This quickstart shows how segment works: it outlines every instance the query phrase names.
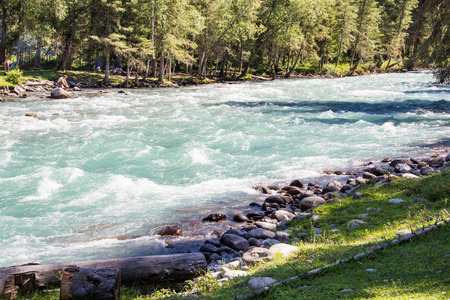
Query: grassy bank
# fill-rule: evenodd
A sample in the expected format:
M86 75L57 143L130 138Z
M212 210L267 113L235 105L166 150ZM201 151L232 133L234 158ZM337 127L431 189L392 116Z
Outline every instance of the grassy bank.
M427 226L435 223L437 218L444 216L448 218L450 191L450 169L437 174L419 179L393 179L386 185L368 185L362 188L362 198L356 199L349 197L340 202L316 208L313 214L321 216L315 221L309 218L291 223L291 235L298 241L293 243L301 250L289 259L278 257L273 261L261 264L249 270L249 276L219 283L209 275L202 276L195 285L192 281L182 288L185 293L179 294L163 289L149 295L134 288L122 288L122 299L187 299L194 296L204 299L231 299L251 293L252 289L246 283L253 277L272 277L279 281L357 254L394 238L399 230ZM437 230L404 244L388 248L370 256L330 268L322 273L296 280L257 297L257 299L444 299L450 298L450 225L445 225ZM59 293L58 292L34 294L25 299L58 299ZM357 228L347 228L348 222L354 219L364 220L367 224ZM390 204L388 199L403 198L405 202L397 204ZM413 198L426 198L427 202L414 202ZM348 292L342 290L353 290Z

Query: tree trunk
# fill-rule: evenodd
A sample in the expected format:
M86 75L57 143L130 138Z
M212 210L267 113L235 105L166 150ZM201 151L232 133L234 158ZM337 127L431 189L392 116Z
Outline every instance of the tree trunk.
M289 73L286 73L285 77L288 78L289 78L295 69L297 65L297 64L302 52L302 49L300 49L298 53L292 66L288 72Z
M64 46L65 44L64 49L61 58L61 60L57 68L58 70L65 71L66 69L70 69L71 65L72 48L73 40L72 35L70 34L66 36Z
M40 68L41 52L41 48L39 47L36 51L34 59L34 67L36 68Z
M156 78L157 70L157 60L155 56L152 61L152 69L151 76L152 78Z
M355 44L353 52L350 66L353 66L354 60L356 55L357 47L359 43L361 27L364 20L366 1L367 0L363 0L361 11L360 21L359 21L357 34L355 42Z
M158 81L161 83L165 82L164 81L165 62L165 56L164 49L161 54L160 61L160 68L159 77Z
M106 59L105 66L105 76L103 80L103 83L108 83L109 81L109 77L110 59L110 50L109 46L106 46L105 51L105 61Z
M120 271L117 269L104 268L100 269L81 269L75 266L64 269L63 275L61 283L60 296L60 300L81 300L88 299L119 300L120 294Z
M1 35L0 54L0 63L3 63L6 59L6 46L7 28L7 24L6 20L8 11L6 5L6 1L1 1L2 5L2 14L1 31Z
M170 52L169 51L168 58L168 79L169 83L171 81L172 71L172 60Z
M187 253L185 254L163 255L135 257L79 262L74 264L81 268L117 268L120 272L121 283L131 285L140 281L144 281L151 283L161 280L171 280L178 282L194 278L207 267L205 256L200 253ZM74 263L57 263L59 264L39 265L24 265L0 268L0 298L4 294L5 284L10 275L21 273L34 273L35 275L37 288L45 288L51 285L60 284L60 278L57 274L62 274L63 270Z
M125 87L129 87L129 83L130 71L130 67L127 61L126 71L127 70L126 74L126 78Z
M145 81L147 79L149 72L150 63L150 59L148 59L147 62L146 69L143 80Z

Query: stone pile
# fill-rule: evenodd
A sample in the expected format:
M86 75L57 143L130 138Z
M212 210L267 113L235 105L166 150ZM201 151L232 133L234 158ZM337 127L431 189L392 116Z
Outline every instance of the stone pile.
M389 184L389 178L396 177L416 178L432 174L441 170L450 168L450 154L436 154L428 158L420 159L407 158L401 159L391 159L387 158L377 163L370 162L365 166L345 172L333 170L332 174L340 174L344 180L334 180L322 185L315 183L304 184L299 180L292 181L289 185L278 188L274 186L265 187L259 186L254 188L268 195L262 204L251 203L252 210L246 214L240 213L233 216L233 220L238 226L225 232L220 238L207 240L200 249L207 259L210 266L215 266L224 272L220 267L222 263L237 260L241 262L243 266L250 266L262 261L272 259L275 253L282 251L286 255L296 251L296 247L288 245L291 239L288 229L289 223L309 216L316 219L321 216L313 214L315 207L342 201L341 197L348 196L359 198L363 196L358 190L369 181L377 185ZM227 216L217 214L213 214L203 219L206 221L216 221L223 220ZM356 220L347 226L354 227L365 225L364 221Z

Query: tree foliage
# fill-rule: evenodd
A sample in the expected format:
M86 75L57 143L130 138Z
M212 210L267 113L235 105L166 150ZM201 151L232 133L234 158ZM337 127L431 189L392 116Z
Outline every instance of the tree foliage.
M53 58L54 66L60 70L73 69L75 60L83 68L93 70L96 65L101 65L105 73L104 81L108 83L111 58L120 57L121 67L129 74L132 69L144 77L170 78L173 70L186 72L201 79L213 75L227 76L232 70L243 76L251 70L289 77L296 72L299 65L315 65L320 71L326 63L338 64L348 63L355 69L366 62L381 68L384 61L386 70L402 63L409 68L416 66L433 66L439 82L448 84L450 76L449 0L98 0L9 0L0 2L0 61L7 59L16 59L20 67L38 67L42 57ZM28 57L35 57L32 66L25 53L31 53Z

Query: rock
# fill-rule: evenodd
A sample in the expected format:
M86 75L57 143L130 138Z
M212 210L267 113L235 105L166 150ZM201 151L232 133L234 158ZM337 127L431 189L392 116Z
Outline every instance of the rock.
M251 222L251 220L246 216L242 214L236 214L233 218L234 221L237 222Z
M286 232L281 231L277 231L279 232L276 232L275 238L279 241L283 243L289 243L290 241L290 234Z
M28 113L26 114L25 115L25 116L30 117L32 117L36 118L37 116L37 114L32 113Z
M322 205L326 203L324 199L320 197L316 196L312 196L304 198L300 201L300 209L303 211L305 211L320 205Z
M183 234L181 227L178 225L170 225L172 226L168 226L157 233L159 234L157 235L166 236L182 236Z
M218 249L217 247L211 244L207 243L206 243L198 250L201 252L203 252L216 253Z
M349 190L350 190L354 187L348 184L345 184L340 190L340 192L345 193Z
M412 169L409 165L404 163L401 163L397 165L394 169L395 172L400 173L409 173Z
M259 192L265 194L270 194L270 193L269 189L264 186L258 185L259 186L255 186L252 188Z
M241 264L239 260L235 260L235 261L230 262L222 266L224 267L232 270L239 269L241 268Z
M331 193L335 192L340 191L340 188L336 186L332 185L330 185L323 188L322 193L324 194Z
M277 252L278 253L285 257L288 257L299 250L299 248L298 247L283 243L279 243L281 244L277 244L270 247L270 251L274 256Z
M266 287L276 282L277 282L277 280L273 278L269 277L258 277L250 280L247 284L252 288L256 290L259 289Z
M361 192L356 192L352 195L354 199L361 199L363 196Z
M222 277L225 278L230 278L243 277L247 276L247 272L246 271L232 270L227 269L229 268L223 267L222 270Z
M364 172L363 174L363 178L371 180L374 180L377 176L373 174L368 172Z
M287 211L281 210L277 210L279 211L275 211L271 216L273 218L277 220L277 221L281 221L284 220L289 221L296 216L294 214Z
M346 191L346 194L350 196L353 196L361 187L361 185L358 185L354 187L349 190Z
M389 202L391 204L398 204L403 202L405 201L401 198L393 198L395 199L390 199Z
M428 200L424 198L414 198L410 200L412 201L410 202L428 202Z
M295 221L305 219L306 217L310 215L310 213L302 213L297 215L290 221Z
M27 98L29 95L25 93L23 94L22 94L18 97L21 98Z
M201 220L203 221L216 222L220 221L225 220L227 216L223 214L219 214L215 213L217 214L211 214L206 217Z
M271 231L260 228L258 228L248 232L248 238L265 239L271 238L275 238L275 233Z
M333 198L331 199L326 201L327 204L339 203L343 201L342 199L338 198Z
M344 289L339 292L344 293L352 293L356 291L352 289L351 289Z
M367 183L367 179L366 179L362 177L358 177L355 179L357 184L361 185L365 185Z
M286 186L281 189L287 192L287 194L294 196L297 195L302 194L302 192L301 188L294 186Z
M293 201L292 197L287 196L283 196L273 195L274 196L270 196L265 199L265 203L275 203L284 205L288 204L292 204L293 202Z
M255 220L260 220L264 218L265 217L265 213L263 212L252 212L254 213L249 213L246 215L248 218L257 221Z
M450 161L450 154L449 154L445 157L445 161L448 162Z
M412 233L413 232L409 229L405 229L397 231L396 235L401 236L407 235Z
M366 213L359 215L358 218L363 219L367 218L368 216L368 214Z
M347 224L347 228L355 228L360 227L367 224L367 223L361 220L355 219L348 222L350 223Z
M256 202L252 202L248 205L251 207L256 207L260 208L263 206L259 203Z
M20 86L15 86L13 90L13 92L17 94L18 96L21 92L22 93L26 92L26 90Z
M288 185L293 186L300 188L303 188L304 186L304 185L300 180L296 179L297 180L294 180Z
M273 253L268 249L260 247L255 247L243 254L242 259L246 265L251 266L255 265L263 261L272 260L273 258Z
M430 175L435 173L435 170L433 168L429 167L423 167L425 168L421 168L420 173L420 174L425 176Z
M224 234L221 239L221 241L224 245L229 247L237 251L246 251L249 249L249 245L248 241L244 238L238 235L232 234Z
M375 272L378 270L376 269L366 269L367 272Z
M414 179L419 178L419 176L409 173L403 173L401 177L409 179Z
M257 240L259 239L253 238L249 238L248 241L250 246L256 247L260 247L261 245L261 241Z
M393 161L392 160L391 158L384 158L381 162L385 163L389 163Z
M76 86L73 88L73 91L81 91L81 88Z
M50 97L54 99L64 99L71 98L71 97L64 89L60 88L56 88L51 91L51 95Z
M262 242L262 247L269 249L272 246L276 244L279 244L280 242L279 240L275 239L267 239Z
M255 225L259 228L267 229L268 230L272 230L276 229L277 225L275 224L266 222L258 221L259 222L255 222Z
M242 230L248 231L247 232L257 228L257 226L252 224L249 225L241 227L241 231Z

